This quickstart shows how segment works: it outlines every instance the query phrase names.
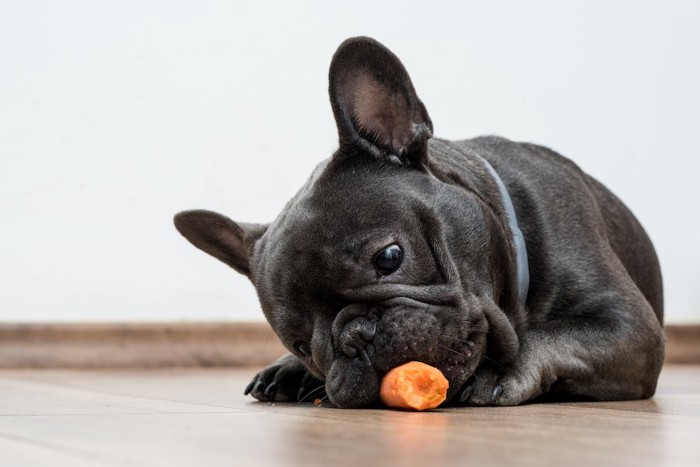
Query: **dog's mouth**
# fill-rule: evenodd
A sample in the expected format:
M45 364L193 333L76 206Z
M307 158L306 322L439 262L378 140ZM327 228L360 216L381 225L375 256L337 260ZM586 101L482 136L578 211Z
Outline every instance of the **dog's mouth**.
M394 298L379 305L352 305L338 315L342 324L334 323L334 357L326 374L326 390L331 402L340 407L360 407L378 403L381 379L390 369L411 361L419 361L438 368L449 381L448 400L455 396L480 363L485 349L486 327L483 315L461 306L438 304L428 304L412 299Z

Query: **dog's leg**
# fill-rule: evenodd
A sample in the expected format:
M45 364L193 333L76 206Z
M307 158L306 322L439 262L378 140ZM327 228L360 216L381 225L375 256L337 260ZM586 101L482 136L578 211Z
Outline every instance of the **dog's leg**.
M551 394L607 400L620 400L648 398L654 394L657 379L663 360L663 336L661 327L650 306L639 294L631 298L622 294L598 293L592 298L561 315L565 317L532 324L520 337L520 347L517 357L508 367L500 368L487 361L464 387L460 396L461 403L468 405L516 405L543 395Z
M254 377L245 390L245 395L250 394L257 399L263 401L273 401L286 402L290 401L311 402L318 398L322 399L326 396L324 383L309 373L305 366L296 356L289 354L279 359L260 372Z

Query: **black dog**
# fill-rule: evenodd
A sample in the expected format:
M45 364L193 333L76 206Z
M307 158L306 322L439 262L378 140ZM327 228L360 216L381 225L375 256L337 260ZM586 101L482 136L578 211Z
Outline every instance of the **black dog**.
M433 125L398 57L369 37L345 40L334 55L330 69L330 98L339 133L340 146L336 153L318 166L307 183L270 225L243 224L209 211L187 211L175 216L176 227L191 243L249 277L257 289L262 308L274 331L292 353L260 372L245 392L261 400L289 401L307 397L310 390L323 385L331 401L339 407L361 407L378 401L380 377L393 367L415 359L440 368L449 382L448 403L471 405L514 405L543 395L610 400L646 398L653 396L664 356L662 282L657 257L645 230L617 197L572 162L544 147L492 137L453 142L432 138Z

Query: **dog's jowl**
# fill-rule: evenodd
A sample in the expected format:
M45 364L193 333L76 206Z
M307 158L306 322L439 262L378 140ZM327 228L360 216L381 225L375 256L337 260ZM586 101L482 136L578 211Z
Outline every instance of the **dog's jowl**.
M662 282L657 258L648 236L626 206L605 187L566 158L544 147L490 136L452 142L433 137L433 124L400 60L372 38L353 38L342 43L332 59L329 75L330 100L339 135L339 150L319 165L305 185L269 225L237 223L218 213L200 210L182 212L175 217L175 226L191 243L249 277L257 291L266 318L290 353L259 373L245 391L260 400L285 401L312 400L324 393L339 407L362 407L378 402L381 377L394 367L415 359L439 368L449 381L448 405L513 405L534 399L577 398L608 400L647 398L653 396L664 355Z

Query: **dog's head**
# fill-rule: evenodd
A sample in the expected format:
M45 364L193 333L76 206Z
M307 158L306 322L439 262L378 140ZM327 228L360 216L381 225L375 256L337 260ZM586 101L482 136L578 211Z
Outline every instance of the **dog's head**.
M418 98L406 70L396 56L371 38L354 38L341 44L330 66L330 98L339 133L339 151L318 166L306 184L270 225L243 224L209 211L186 211L175 216L176 227L191 243L249 277L256 288L265 316L286 347L303 361L311 372L325 381L330 401L342 407L367 405L378 399L380 379L389 369L415 359L440 368L450 383L449 397L453 397L490 351L496 358L510 358L518 341L497 305L506 285L499 270L507 266L508 253L501 250L503 229L496 227L497 220L478 195L434 176L427 142L432 135L432 123L423 104Z

